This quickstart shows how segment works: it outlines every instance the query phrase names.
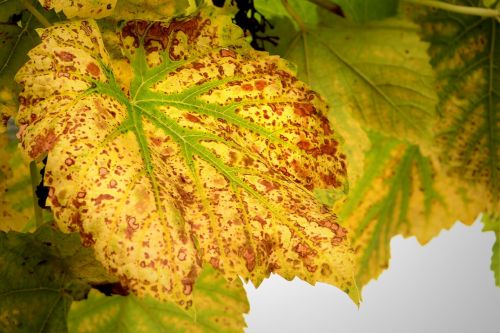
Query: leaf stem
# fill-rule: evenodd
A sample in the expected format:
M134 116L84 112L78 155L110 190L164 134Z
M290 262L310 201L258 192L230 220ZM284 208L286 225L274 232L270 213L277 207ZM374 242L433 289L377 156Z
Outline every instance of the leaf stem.
M37 9L33 6L29 0L19 0L24 7L46 28L51 26L52 25Z
M281 2L286 10L290 15L297 23L299 25L300 29L302 32L306 32L308 30L307 29L304 23L300 17L290 5L288 1L289 0L282 0Z
M500 11L495 9L477 7L463 6L451 4L442 1L428 0L403 0L403 1L436 8L446 10L452 12L469 15L473 15L485 17L492 17L496 18L500 17Z
M38 198L36 192L37 187L40 181L39 176L38 178L39 171L37 167L37 165L35 161L31 161L30 164L30 170L32 189L33 203L34 207L35 219L36 226L37 228L43 224L43 213L41 208L38 204Z

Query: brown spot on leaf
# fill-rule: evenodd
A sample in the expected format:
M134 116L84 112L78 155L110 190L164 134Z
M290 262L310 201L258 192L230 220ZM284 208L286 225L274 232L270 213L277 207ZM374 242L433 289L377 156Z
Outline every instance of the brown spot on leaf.
M299 255L301 258L305 258L309 256L309 255L313 253L309 246L305 244L301 243L299 243L295 248L295 250Z
M303 150L308 150L310 147L310 142L306 141L302 141L304 140L300 141L297 144L298 147Z
M101 178L105 178L105 176L109 173L108 169L107 169L103 167L102 166L99 170L99 174Z
M251 91L253 90L253 86L250 84L244 84L240 87L244 90L247 91Z
M111 200L115 198L112 195L108 194L100 194L99 196L94 199L91 199L96 205L100 205L101 204L103 200Z
M312 104L308 103L299 103L295 102L297 103L293 103L294 111L295 114L300 116L303 117L309 116L313 114L315 112L315 108Z
M49 129L45 135L37 135L35 138L35 143L30 152L30 156L33 158L36 158L43 153L50 151L53 147L57 139L57 137L53 129ZM19 132L22 136L21 128Z
M261 91L265 88L267 84L266 85L266 81L262 80L259 80L255 81L255 86L257 90Z
M254 217L254 220L258 221L261 225L263 228L266 223L266 221L261 217L257 215L257 216Z
M276 185L278 184L275 184L267 180L263 179L262 179L258 182L262 185L265 186L266 190L266 192L269 192L277 188L279 188L280 187Z
M56 56L63 61L68 61L68 62L73 60L76 56L71 53L64 51L60 51L62 52L55 52Z
M219 51L221 57L230 57L236 59L236 53L232 50L225 48L224 48Z
M185 249L180 249L178 253L177 257L180 261L184 261L185 260L187 256L186 251Z
M97 77L100 75L100 68L94 63L89 63L86 67L87 72L92 75L92 76Z
M189 113L185 114L184 116L187 120L195 123L199 123L200 121L200 119L196 116L193 115Z
M250 273L251 272L252 272L256 265L256 261L255 254L252 247L251 246L247 246L243 248L242 255L246 262L246 267Z

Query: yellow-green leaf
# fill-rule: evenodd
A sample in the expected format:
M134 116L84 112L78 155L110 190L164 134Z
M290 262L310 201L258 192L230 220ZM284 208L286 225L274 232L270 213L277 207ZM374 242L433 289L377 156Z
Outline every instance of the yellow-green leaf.
M297 276L309 282L324 281L339 286L357 300L357 291L352 281L353 271L346 229L338 223L336 215L317 201L311 191L318 188L333 190L340 196L346 189L346 163L337 138L326 117L327 107L321 97L297 79L282 59L252 49L246 44L240 30L231 24L230 18L213 10L200 11L192 17L167 23L138 21L125 22L120 31L118 46L128 58L110 60L97 26L93 21L72 22L41 30L42 44L30 52L31 59L16 76L23 87L19 117L22 146L32 159L39 159L47 153L46 185L50 187L49 200L57 221L64 230L79 230L89 246L93 245L100 260L138 295L152 295L160 299L173 299L181 303L187 301L202 263L209 263L231 280L239 275L258 284L273 271L289 279Z
M181 308L175 303L167 302L161 302L151 297L139 298L133 295L123 296L106 296L94 290L90 292L88 299L72 303L68 318L69 333L148 333L152 332L199 333L208 332L229 333L242 332L245 325L243 314L249 311L248 303L242 283L238 280L231 283L226 282L217 271L206 267L201 273L194 287L193 298L193 306L188 310Z
M409 12L421 24L424 36L431 44L430 52L432 64L438 75L438 93L441 99L438 108L440 116L435 129L437 136L436 152L448 175L470 187L480 187L484 193L481 199L485 206L485 213L498 216L500 211L500 44L500 23L494 18L487 18L451 13L440 10L429 11L425 9L419 11L410 6ZM467 5L466 1L458 1L455 3ZM493 220L500 224L500 219Z
M355 187L351 189L350 195L340 214L345 220L351 231L352 244L355 249L358 264L357 281L360 287L379 275L387 267L390 254L389 244L392 237L400 234L406 237L415 236L421 244L425 244L438 234L443 229L449 228L458 220L470 225L485 207L483 200L485 194L480 187L475 188L449 177L436 158L423 156L418 147L397 140L385 138L379 135L372 135L372 149L366 154L365 172Z

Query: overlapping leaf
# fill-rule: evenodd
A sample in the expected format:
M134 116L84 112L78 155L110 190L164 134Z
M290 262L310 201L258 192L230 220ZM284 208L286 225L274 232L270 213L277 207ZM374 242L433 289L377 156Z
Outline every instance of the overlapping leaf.
M96 291L91 291L87 299L72 304L68 319L69 333L120 333L179 332L191 333L214 332L227 333L242 332L245 325L243 314L248 311L248 304L242 284L239 280L229 283L222 278L219 273L212 269L205 268L201 273L195 285L193 293L193 307L186 311L174 303L166 302L160 302L150 297L141 299L133 295L107 297Z
M88 18L97 19L111 16L117 19L124 19L129 20L136 19L155 20L168 19L185 11L191 11L195 8L194 0L99 0L39 0L42 5L48 9L53 9L57 12L62 12L69 18Z
M92 250L82 248L78 234L66 235L45 225L33 234L26 234L14 232L0 232L0 309L0 332L66 332L66 314L73 299L82 299L89 289L89 283L100 283L110 279L100 264L93 259Z
M362 150L359 145L349 146L362 141L363 134L357 125L348 119L353 116L360 120L364 127L371 128L394 137L416 143L422 143L430 138L437 100L434 87L434 76L426 51L428 44L420 41L418 26L409 21L400 19L393 19L361 25L357 25L331 13L322 10L317 13L315 6L302 0L289 1L291 8L299 18L298 22L290 22L293 18L283 7L279 11L275 5L262 0L256 4L278 28L277 33L280 38L279 47L271 50L298 64L301 77L324 95L329 100L334 112L334 119L340 116L339 124L348 124L341 133L346 139L346 145L354 157L351 167L362 164L359 154ZM269 11L266 6L272 6Z
M366 156L365 173L356 186L351 190L349 198L340 214L346 221L352 232L352 241L356 251L358 266L357 281L361 287L377 276L387 267L390 255L389 247L391 238L400 234L406 237L415 236L421 244L425 244L438 234L443 229L449 228L458 220L468 224L472 224L485 206L483 200L485 194L480 187L471 187L447 176L439 162L422 155L418 147L377 135L372 135L372 148Z
M417 21L423 26L423 36L431 42L430 52L433 65L437 72L440 101L439 107L440 119L436 127L437 139L436 150L441 162L446 169L447 175L469 186L481 186L485 193L482 199L489 215L498 215L500 208L500 48L498 41L500 37L500 25L495 19L455 14L438 10L418 12L411 6L411 15L417 16ZM458 4L470 5L469 1L459 1Z
M231 25L229 17L202 12L191 18L165 24L136 21L125 23L120 32L121 48L128 58L110 60L96 25L91 21L67 23L41 31L42 44L30 52L31 59L16 77L24 87L18 119L23 149L35 160L49 152L45 184L51 187L50 200L56 219L62 228L80 231L87 244L95 246L97 257L138 295L150 294L160 299L172 298L181 303L188 299L202 262L209 263L231 280L240 275L258 284L273 271L289 279L297 276L310 282L325 281L341 287L355 299L359 297L352 281L353 272L350 249L346 241L346 229L339 225L334 214L316 201L311 191L317 188L329 189L341 194L346 187L346 162L338 147L338 140L324 115L327 107L319 96L295 78L284 61L250 49L243 41L240 31Z

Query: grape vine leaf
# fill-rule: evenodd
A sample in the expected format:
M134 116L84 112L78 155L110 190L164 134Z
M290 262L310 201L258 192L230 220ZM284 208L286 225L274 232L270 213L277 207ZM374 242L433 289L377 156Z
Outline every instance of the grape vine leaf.
M110 16L116 19L121 19L130 20L134 19L157 20L167 19L184 12L190 13L196 6L194 0L98 0L39 0L46 9L53 9L57 12L62 12L69 18L87 18L98 19Z
M396 16L399 4L399 0L382 0L384 1L376 0L334 0L334 2L340 6L347 18L358 23L364 23L370 21L381 20L389 17Z
M472 186L482 186L484 193L482 200L486 203L485 213L498 216L500 209L500 89L500 48L497 43L500 38L500 24L493 18L484 18L451 13L440 10L419 10L411 6L405 10L421 24L424 38L430 42L431 62L437 73L440 102L438 108L440 117L436 125L436 152L447 171L447 175ZM457 4L470 5L469 1L456 1Z
M34 227L33 212L33 199L30 175L29 166L24 160L20 152L17 148L17 141L9 138L7 132L0 134L0 231L7 231L11 230L20 231L28 231Z
M0 232L0 266L2 270L0 277L0 332L66 332L66 316L72 300L83 298L90 288L89 283L98 283L110 279L102 266L93 258L92 250L81 247L79 234L65 234L45 225L32 234L13 232Z
M443 229L448 229L458 220L470 225L485 207L483 202L484 192L480 187L472 187L448 176L435 156L424 156L417 146L371 133L372 149L366 154L365 171L359 182L351 189L349 197L339 215L345 220L351 231L351 242L356 251L358 271L356 275L358 286L363 286L372 279L376 277L387 267L390 255L389 247L391 238L400 234L406 237L415 236L421 244L427 243Z
M338 147L338 140L325 115L327 107L321 97L295 78L284 60L251 49L228 16L218 14L217 9L204 9L192 17L167 23L125 22L119 31L121 47L128 59L110 59L104 47L97 25L92 21L71 22L41 30L42 43L29 53L31 59L18 73L16 79L24 86L18 118L22 147L33 160L49 153L46 169L46 186L50 186L49 200L57 222L64 230L79 230L87 244L95 246L97 258L127 286L139 296L147 295L186 304L202 263L209 263L231 280L239 275L257 285L273 271L289 279L297 276L309 282L324 281L340 287L356 301L359 296L353 282L352 252L347 240L347 230L338 223L335 214L316 200L312 192L316 188L335 190L341 195L347 189L345 157Z
M391 19L359 25L319 8L303 0L288 1L291 12L299 17L298 22L282 5L279 11L274 4L261 0L255 4L277 27L284 26L286 30L276 31L280 38L279 47L270 50L298 64L300 77L309 83L329 100L335 112L361 121L362 125L398 138L405 138L414 143L425 143L431 138L437 100L434 76L427 53L428 44L420 40L418 26L410 21L402 19ZM342 133L346 139L346 146L354 143L358 140L350 140L350 129L348 128ZM360 159L358 156L349 167L355 166ZM359 151L356 146L346 150L350 151ZM287 18L293 24L282 24ZM267 11L265 6L270 6L272 11Z
M93 290L89 294L88 299L72 303L68 318L69 333L115 333L183 332L190 333L213 332L227 333L242 332L245 325L243 314L249 311L248 301L241 282L237 280L232 283L226 282L218 272L210 268L204 268L195 284L193 294L193 306L188 310L181 308L175 303L167 302L161 302L151 297L139 298L133 295L123 296L116 295L109 297Z

